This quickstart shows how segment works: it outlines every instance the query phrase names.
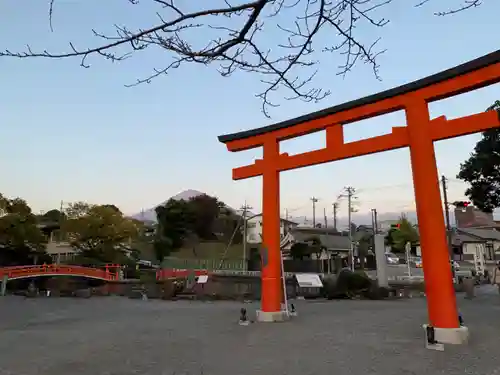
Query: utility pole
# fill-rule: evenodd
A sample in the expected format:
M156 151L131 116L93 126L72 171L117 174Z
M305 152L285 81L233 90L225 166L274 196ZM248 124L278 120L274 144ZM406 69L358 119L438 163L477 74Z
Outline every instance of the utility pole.
M373 234L371 239L372 245L372 250L375 254L375 235L377 234L377 230L375 222L376 209L371 209L371 215Z
M445 214L447 233L447 241L450 255L451 255L452 245L450 218L449 211L449 205L447 193L447 181L446 177L442 174L441 181L442 185L443 195Z
M286 235L288 232L288 220L289 218L288 209L285 209L285 222L283 227L284 231L284 235Z
M313 228L317 227L316 226L315 214L316 208L316 204L318 201L319 200L315 197L310 198L311 202L312 200L313 217Z
M62 230L63 226L64 210L63 212L64 207L64 203L62 199L60 202L60 206L59 211L60 211L59 218L59 227L58 242L60 243L64 240L64 236Z
M328 223L326 211L326 208L324 208L324 220L325 238L328 238L329 233L328 232ZM330 252L327 247L326 249L327 261L327 272L329 275L331 267L330 266ZM322 271L324 266L323 262L321 263Z
M374 234L378 234L378 218L377 209L372 209L372 220L373 230Z
M247 205L246 200L244 204L240 209L242 210L243 222L243 257L244 269L246 272L247 268L247 217L247 212L253 208Z
M337 212L339 204L336 202L332 204L333 208L333 226L336 231L337 229Z
M350 248L349 249L349 254L350 266L353 271L354 269L354 253L352 237L352 212L354 212L353 205L353 200L355 192L355 188L349 186L345 188L346 192L347 193L340 196L341 197L347 197L348 201L348 231Z

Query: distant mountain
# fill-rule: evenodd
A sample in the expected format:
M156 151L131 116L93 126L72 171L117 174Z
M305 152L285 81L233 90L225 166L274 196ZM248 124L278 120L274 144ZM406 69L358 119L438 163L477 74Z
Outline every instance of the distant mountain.
M178 200L189 200L196 197L207 194L193 189L192 189L188 189L170 198L154 207L135 214L130 216L131 218L145 222L156 222L156 213L155 211L156 207L163 205L171 199ZM226 207L238 214L238 210L236 210L228 206Z
M135 214L130 216L132 218L138 220L147 222L148 221L157 222L156 216L156 212L155 211L156 207L163 205L171 199L178 200L189 200L195 197L206 194L196 190L188 189L170 198L154 207Z

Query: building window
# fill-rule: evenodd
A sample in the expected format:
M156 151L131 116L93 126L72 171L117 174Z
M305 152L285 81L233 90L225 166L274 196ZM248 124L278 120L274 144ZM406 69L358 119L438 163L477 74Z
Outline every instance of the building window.
M493 244L489 243L487 243L485 247L485 260L493 260L495 259L494 254L494 249Z

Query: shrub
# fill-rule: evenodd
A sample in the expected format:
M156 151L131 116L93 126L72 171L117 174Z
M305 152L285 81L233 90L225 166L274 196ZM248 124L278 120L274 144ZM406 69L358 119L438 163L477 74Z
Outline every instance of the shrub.
M329 299L334 299L351 298L355 296L370 296L375 298L377 292L375 288L378 288L377 284L369 278L367 274L363 272L354 272L349 269L342 269L338 275L339 276L332 276L325 278L323 282L324 286L322 290L323 296Z
M374 300L378 300L388 298L390 294L390 289L385 287L379 287L377 282L376 281L372 281L370 288L364 293L364 297L368 299Z
M340 271L337 280L337 285L336 287L338 291L351 297L369 289L373 281L363 272L354 272L349 269L344 269Z

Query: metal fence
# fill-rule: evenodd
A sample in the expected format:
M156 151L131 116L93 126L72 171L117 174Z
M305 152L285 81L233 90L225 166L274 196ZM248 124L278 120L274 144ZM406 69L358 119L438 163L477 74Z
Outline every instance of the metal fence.
M226 260L222 261L217 259L183 259L171 257L167 257L164 261L161 268L174 269L203 269L211 271L216 270L232 270L241 271L245 269L243 260Z

